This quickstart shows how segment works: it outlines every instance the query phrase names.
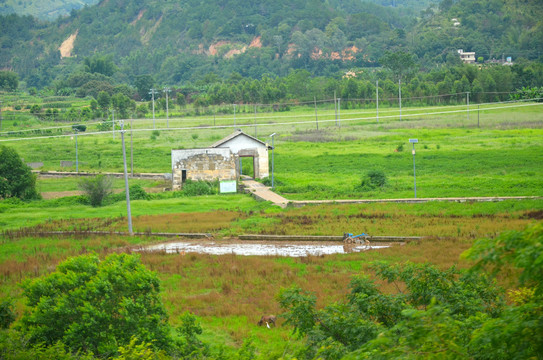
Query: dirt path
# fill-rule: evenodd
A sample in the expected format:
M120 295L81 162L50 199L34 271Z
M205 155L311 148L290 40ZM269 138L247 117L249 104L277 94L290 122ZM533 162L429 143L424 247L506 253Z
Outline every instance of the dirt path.
M77 190L73 190L75 191L71 191L49 192L42 192L41 194L43 199L47 200L71 196L76 196L84 194L82 193L84 192ZM144 190L148 193L153 193L164 192L163 188L159 188L153 187L155 188L144 188ZM116 193L120 193L124 191L124 189L114 189L113 192Z
M246 191L250 193L258 199L266 201L270 201L276 205L284 208L289 204L289 200L277 194L271 190L271 188L251 179L245 179L241 181Z

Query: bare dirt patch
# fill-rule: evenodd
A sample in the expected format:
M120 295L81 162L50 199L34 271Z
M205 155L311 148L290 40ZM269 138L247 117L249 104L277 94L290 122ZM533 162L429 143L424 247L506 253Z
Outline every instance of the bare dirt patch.
M83 195L83 192L78 190L74 190L73 191L69 191L47 192L42 192L41 194L43 199L47 200L65 197ZM155 193L162 192L163 188L154 187L152 188L145 188L146 193ZM115 193L119 193L125 190L121 189L116 189L112 191Z
M70 57L72 57L72 51L74 47L74 43L76 39L78 34L78 29L74 34L70 35L61 45L59 48L61 54L61 58Z
M146 11L146 9L141 9L137 17L129 24L131 25L135 25L142 17Z
M255 37L251 42L249 46L251 48L261 48L262 46L261 40L261 36L257 36L259 37Z

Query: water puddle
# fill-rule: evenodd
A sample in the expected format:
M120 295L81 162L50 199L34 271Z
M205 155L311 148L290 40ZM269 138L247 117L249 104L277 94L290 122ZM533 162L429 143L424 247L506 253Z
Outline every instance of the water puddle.
M338 242L298 242L294 243L282 242L255 242L202 241L193 242L184 241L180 242L172 242L149 246L139 250L148 251L163 251L167 253L195 253L217 255L221 255L232 254L246 256L275 256L300 257L310 255L315 256L333 254L339 254L365 251L389 247L389 245L372 245L368 246L362 245L345 244Z

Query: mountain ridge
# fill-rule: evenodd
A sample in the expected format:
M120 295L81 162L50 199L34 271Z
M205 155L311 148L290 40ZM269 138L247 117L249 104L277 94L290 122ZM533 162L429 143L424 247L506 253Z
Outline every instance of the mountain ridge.
M408 2L378 1L371 2L330 0L258 1L247 3L241 0L211 1L204 3L197 0L173 1L141 0L104 0L93 6L87 6L52 22L44 22L24 16L5 15L1 24L5 33L0 39L3 50L0 59L2 68L16 71L29 86L44 87L55 79L80 70L84 59L96 56L109 56L118 68L115 81L129 83L139 75L151 74L162 83L177 83L196 80L211 72L224 78L235 72L245 77L260 78L264 75L284 76L292 69L305 69L316 75L330 76L354 67L375 66L386 51L406 51L412 53L423 69L458 60L457 49L478 52L485 60L504 54L536 60L543 50L543 11L532 2L517 0L462 0L456 1L444 0L437 5L433 3L420 13L407 6ZM250 46L258 38L260 46ZM346 49L356 49L342 56Z

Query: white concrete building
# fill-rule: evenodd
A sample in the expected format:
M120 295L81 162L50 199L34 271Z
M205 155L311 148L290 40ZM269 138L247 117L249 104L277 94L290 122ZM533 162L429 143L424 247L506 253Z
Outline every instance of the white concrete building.
M463 49L459 49L458 52L462 61L465 63L475 63L476 59L475 56L475 52L464 52Z

